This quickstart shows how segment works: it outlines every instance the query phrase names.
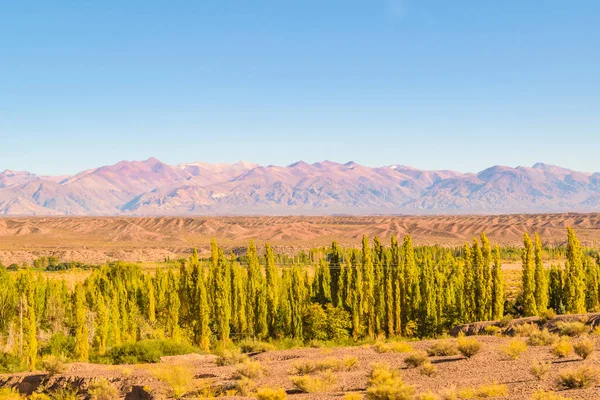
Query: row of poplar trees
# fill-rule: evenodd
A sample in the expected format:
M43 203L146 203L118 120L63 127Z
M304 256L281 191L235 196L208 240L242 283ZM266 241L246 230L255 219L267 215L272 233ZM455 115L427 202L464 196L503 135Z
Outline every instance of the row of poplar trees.
M381 336L408 336L429 337L441 334L456 324L503 318L506 301L499 246L493 247L484 234L458 249L429 246L415 247L409 235L400 244L393 235L387 246L376 237L371 244L365 236L359 249L345 249L335 243L312 265L279 266L271 246L267 245L261 256L251 241L243 261L226 253L213 240L210 260L200 260L196 251L177 268L149 272L134 264L116 263L96 269L85 281L70 288L66 282L34 276L29 270L12 273L0 269L0 333L5 351L18 354L33 368L39 355L51 352L64 341L73 341L72 353L75 359L86 360L123 344L151 338L165 338L189 343L203 350L230 340L292 338L305 341L374 338ZM534 243L526 235L523 253L523 284L516 311L523 315L537 315L551 307L558 312L574 313L598 309L598 263L584 253L573 231L569 230L566 266L543 268L541 243L537 235Z

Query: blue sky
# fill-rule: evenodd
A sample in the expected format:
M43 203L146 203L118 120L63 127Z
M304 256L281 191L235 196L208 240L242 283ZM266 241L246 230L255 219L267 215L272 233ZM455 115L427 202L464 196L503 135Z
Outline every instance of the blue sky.
M541 161L587 171L600 171L600 1L448 1L408 0L146 1L42 1L6 1L0 13L0 167L50 174L65 174L126 159L143 159L153 156L171 164L190 161L229 162L245 160L266 164L286 165L301 159L312 162L328 159L340 162L352 160L367 165L405 164L428 169L444 168L474 172L493 164L528 165Z

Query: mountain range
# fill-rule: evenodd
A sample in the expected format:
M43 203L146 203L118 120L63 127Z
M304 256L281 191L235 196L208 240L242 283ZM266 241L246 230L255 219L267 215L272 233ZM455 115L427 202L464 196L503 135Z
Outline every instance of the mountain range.
M600 173L587 173L541 163L528 167L493 166L478 173L463 173L447 170L426 171L400 165L370 168L353 162L343 164L327 161L310 164L300 161L287 166L265 166L244 162L233 164L211 164L199 162L170 165L153 158L143 161L123 161L113 165L87 170L71 176L42 176L27 172L6 170L0 174L0 215L292 215L373 214L435 214L530 213L574 211L583 212L600 210Z

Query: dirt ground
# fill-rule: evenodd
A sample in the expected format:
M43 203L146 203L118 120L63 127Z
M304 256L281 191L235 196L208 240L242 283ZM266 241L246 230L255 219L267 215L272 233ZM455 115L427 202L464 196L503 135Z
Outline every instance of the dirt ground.
M78 261L86 263L101 263L107 260L141 261L148 262L189 255L192 247L196 245L205 256L209 254L210 241L213 237L228 251L242 250L252 238L259 247L266 242L272 244L278 253L296 254L300 250L318 246L330 246L334 240L345 246L359 246L363 233L371 238L378 236L386 243L392 234L399 237L411 233L416 244L460 245L485 231L493 243L520 246L524 232L539 232L545 244L562 245L566 239L566 226L573 226L583 244L593 246L600 241L600 213L590 214L569 214L430 216L396 216L260 217L46 217L0 218L0 260L5 264L28 262L38 257L53 255L64 261Z
M394 368L400 369L403 380L416 388L416 393L431 391L437 393L450 389L457 389L493 383L506 385L509 394L501 399L529 399L532 393L539 389L558 392L562 395L574 399L600 399L600 386L584 389L562 390L557 383L557 378L561 371L586 365L600 369L599 337L592 336L597 348L590 358L584 361L574 355L561 360L551 355L549 346L530 347L516 360L509 359L499 351L512 338L487 336L477 336L478 340L483 344L481 352L470 359L466 359L461 356L431 357L431 361L437 368L437 374L432 377L423 376L415 369L408 369L404 361L405 353L377 353L371 345L340 348L308 348L273 351L251 356L251 360L258 361L267 369L263 377L255 380L258 386L281 387L287 392L289 399L324 399L343 398L344 393L353 392L364 394L367 386L367 376L373 363L385 363ZM128 399L145 398L171 398L169 386L157 378L157 371L172 369L179 365L194 373L194 388L216 386L232 386L236 366L217 366L214 356L189 355L185 356L169 357L159 364L147 365L103 366L79 363L72 364L64 375L53 377L54 382L84 382L96 377L106 377L125 392L129 392ZM318 361L328 357L342 359L349 356L358 357L358 365L354 370L334 373L338 382L326 392L307 394L298 392L289 378L295 374L294 365L299 362ZM552 363L550 371L542 381L536 381L528 371L533 361L548 361ZM27 381L26 377L39 376L34 373L0 377L0 382L13 385ZM427 350L434 340L411 342L415 350ZM151 397L132 396L133 387L152 393Z

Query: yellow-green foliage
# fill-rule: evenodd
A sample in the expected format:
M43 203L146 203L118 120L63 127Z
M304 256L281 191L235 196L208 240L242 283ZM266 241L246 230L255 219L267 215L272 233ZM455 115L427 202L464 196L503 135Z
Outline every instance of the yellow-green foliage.
M481 349L481 343L475 338L464 337L460 337L457 341L458 350L465 358L470 358L477 354Z
M514 329L514 333L516 336L527 337L539 332L539 328L537 325L530 323L516 326Z
M484 328L484 330L485 334L490 335L496 335L500 333L501 329L500 327L493 325L489 325Z
M590 328L582 322L578 321L570 322L560 321L557 323L557 327L561 335L575 337L589 332Z
M380 364L374 366L369 377L367 392L367 398L371 400L411 400L415 390L412 386L405 384L399 375L398 371L390 369L388 365Z
M569 397L565 397L557 394L553 392L547 392L542 390L538 390L531 396L531 400L573 400Z
M405 356L404 362L406 363L408 367L412 368L416 368L424 364L428 359L427 353L424 351L420 350L410 353L406 358Z
M90 400L113 400L119 397L119 391L108 380L104 378L100 378L95 380L91 382L88 388L88 393L90 397Z
M259 400L283 400L287 399L286 393L283 389L279 388L275 389L267 387L263 387L258 389L257 388L256 397Z
M569 340L565 338L562 338L552 346L552 354L559 358L564 358L571 354L573 351L573 347Z
M244 362L248 360L248 355L240 353L240 351L236 349L237 350L227 350L222 353L215 361L218 366L223 366L239 364Z
M538 380L542 380L545 375L549 372L551 366L551 362L535 362L531 365L530 369L530 373Z
M428 361L426 362L420 366L419 371L421 375L428 376L430 377L435 375L437 372L437 367L430 362Z
M352 356L348 356L343 359L338 359L329 357L319 361L311 362L310 361L295 363L294 367L298 375L308 375L316 372L329 371L339 372L340 371L350 371L358 365L358 359Z
M155 377L169 386L173 397L179 399L183 397L187 393L192 390L194 377L191 368L178 365L171 365L166 367L162 366L154 369L153 373Z
M242 396L248 396L256 390L256 386L257 386L255 382L249 378L245 377L240 378L242 379L237 380L236 385L236 393Z
M305 393L314 393L326 391L334 385L335 385L337 381L335 377L331 371L328 371L318 376L299 376L290 378L295 387L299 390Z
M441 340L432 344L427 351L429 356L453 356L458 354L457 346L455 342L450 340Z
M374 350L379 353L386 353L390 352L399 353L405 353L413 351L413 347L409 343L401 342L389 342L377 341L373 346Z
M550 333L546 327L542 330L532 334L528 337L527 343L532 346L542 346L551 345L557 342L560 337L556 334Z
M583 366L576 369L572 369L562 372L559 376L558 380L560 385L570 389L581 388L586 388L590 387L594 385L598 382L598 371L590 366Z
M526 351L527 345L524 340L518 339L512 339L506 344L500 347L500 351L505 355L510 358L514 360L518 359L521 354Z
M49 395L42 393L32 393L28 398L28 400L52 400L52 399Z
M2 388L4 389L0 389L0 400L19 400L24 398L19 394L19 392L10 388Z
M502 397L507 395L507 389L506 385L497 384L496 382L492 384L487 384L481 385L477 387L471 388L463 388L458 391L458 397L461 399L484 399L489 398Z
M364 397L361 394L357 393L346 393L344 396L344 400L360 400Z
M440 397L434 393L430 391L429 391L425 393L419 393L421 394L417 395L415 399L418 400L439 400Z
M240 379L244 378L254 379L262 377L265 371L265 369L261 363L257 361L247 361L237 367L235 374L235 379Z
M575 353L583 359L587 359L592 353L594 350L594 345L593 341L588 338L584 338L584 339L578 341L573 345L574 351Z
M240 348L243 353L261 353L273 350L275 350L275 346L273 344L266 342L250 340L245 340L239 343Z
M54 375L63 374L67 368L64 362L64 357L59 357L52 355L48 355L43 358L42 363L42 367L50 376Z
M52 400L79 400L79 397L76 390L69 388L64 388L54 391L51 395Z

